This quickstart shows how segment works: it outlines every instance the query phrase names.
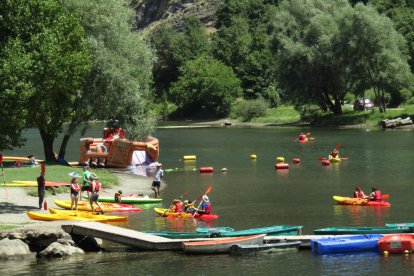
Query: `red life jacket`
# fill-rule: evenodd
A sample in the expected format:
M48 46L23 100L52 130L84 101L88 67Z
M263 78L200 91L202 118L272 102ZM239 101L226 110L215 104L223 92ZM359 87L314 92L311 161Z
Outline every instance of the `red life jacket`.
M206 208L205 209L205 214L210 214L212 210L212 205L209 203L208 203Z
M175 205L175 212L181 212L182 210L182 204L183 203L179 202Z
M78 183L74 183L72 184L71 185L71 189L75 192L79 192L80 191L80 187L79 187Z
M97 181L94 181L94 186L93 183L90 183L89 190L91 192L99 192L101 188L101 184Z
M374 200L377 201L381 201L381 191L377 190L376 192L375 190L375 196Z

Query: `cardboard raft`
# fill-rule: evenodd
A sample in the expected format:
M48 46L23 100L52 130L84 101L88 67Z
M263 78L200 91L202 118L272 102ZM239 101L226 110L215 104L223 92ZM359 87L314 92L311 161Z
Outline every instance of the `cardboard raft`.
M126 139L117 139L109 141L101 138L84 138L80 139L80 156L79 165L87 165L118 168L125 168L132 165L134 166L141 165L148 165L159 160L159 141L154 137L148 136L143 139L143 141L130 141Z

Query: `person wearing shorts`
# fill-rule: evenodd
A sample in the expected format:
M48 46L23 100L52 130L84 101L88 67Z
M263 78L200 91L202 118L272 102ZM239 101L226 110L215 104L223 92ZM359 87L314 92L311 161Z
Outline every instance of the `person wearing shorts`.
M162 165L161 163L157 163L156 167L156 171L154 176L151 188L154 192L155 193L154 197L157 198L159 197L160 193L161 177L162 179L163 175Z

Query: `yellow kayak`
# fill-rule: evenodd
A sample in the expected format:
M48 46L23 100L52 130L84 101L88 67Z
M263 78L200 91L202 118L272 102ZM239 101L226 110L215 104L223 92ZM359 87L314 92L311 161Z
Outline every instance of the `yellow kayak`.
M132 205L126 204L110 203L100 202L100 204L103 208L104 213L105 212L135 212L143 210L140 207ZM54 200L54 203L58 206L65 209L70 210L71 208L71 201L63 200ZM92 211L89 201L79 201L78 204L78 210L87 211ZM94 203L95 210L97 211L101 211Z
M53 214L57 214L74 217L80 217L92 219L102 219L107 221L108 222L123 222L128 221L128 217L126 216L118 216L108 215L94 214L90 212L84 211L66 210L62 210L51 208L49 208L50 213Z
M56 214L38 213L30 211L27 211L27 214L31 219L36 220L48 221L65 220L72 220L85 221L89 221L108 222L104 219L100 218L92 218L80 217L70 216L62 214Z
M27 157L19 157L7 156L3 156L3 160L6 161L18 161L27 162L31 160ZM44 160L36 159L34 159L38 162L44 162Z
M331 163L336 162L340 162L343 160L340 158L330 158L329 160Z

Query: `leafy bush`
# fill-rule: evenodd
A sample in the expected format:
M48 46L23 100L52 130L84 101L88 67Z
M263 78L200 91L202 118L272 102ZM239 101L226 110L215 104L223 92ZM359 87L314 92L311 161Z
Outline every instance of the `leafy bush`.
M253 118L258 117L264 116L269 105L263 98L257 98L259 99L251 100L241 100L235 104L233 112L235 116L242 119L244 121L251 121Z
M280 106L281 102L281 100L278 92L276 87L272 85L270 85L265 89L264 94L265 98L268 99L270 108L276 108Z

